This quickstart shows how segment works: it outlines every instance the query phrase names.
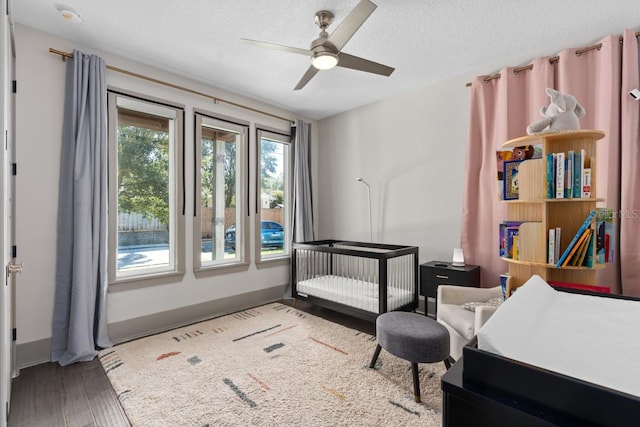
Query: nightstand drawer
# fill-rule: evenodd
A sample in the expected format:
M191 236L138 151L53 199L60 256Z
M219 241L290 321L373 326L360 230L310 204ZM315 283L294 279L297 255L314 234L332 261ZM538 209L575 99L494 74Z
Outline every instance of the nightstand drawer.
M422 295L430 297L436 297L437 291L437 287L442 284L447 284L461 286L479 286L479 280L474 280L473 274L467 271L462 271L444 268L435 267L425 270L426 274L424 280L421 280L421 286L423 285L425 289L421 289Z
M428 298L436 299L438 286L443 285L451 285L473 287L480 287L480 267L475 265L454 266L447 262L437 261L431 261L420 265L420 294L426 298L425 304L428 308ZM425 309L426 315L429 309Z

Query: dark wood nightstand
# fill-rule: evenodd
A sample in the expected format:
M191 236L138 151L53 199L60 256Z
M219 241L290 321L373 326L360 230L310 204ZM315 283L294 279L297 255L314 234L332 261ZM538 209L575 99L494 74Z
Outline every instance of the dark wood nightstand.
M450 262L438 261L430 261L420 265L420 294L425 297L425 314L436 318L437 310L437 289L439 285L443 284L472 287L480 287L480 267L475 265L453 266ZM430 314L428 308L429 298L434 299L434 313Z

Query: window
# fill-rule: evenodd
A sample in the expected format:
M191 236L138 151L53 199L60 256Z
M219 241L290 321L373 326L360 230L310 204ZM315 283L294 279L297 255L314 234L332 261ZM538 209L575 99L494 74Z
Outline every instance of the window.
M291 149L289 136L265 130L258 130L258 180L256 228L256 247L257 259L262 261L279 258L288 257L290 252L291 230L290 224L291 200Z
M195 114L196 130L195 154L197 160L196 171L196 210L194 224L194 268L197 270L245 263L247 243L246 183L246 150L248 126L217 119L200 114Z
M184 272L184 213L182 165L183 147L183 109L110 92L109 97L109 243L109 277L112 282L140 280Z

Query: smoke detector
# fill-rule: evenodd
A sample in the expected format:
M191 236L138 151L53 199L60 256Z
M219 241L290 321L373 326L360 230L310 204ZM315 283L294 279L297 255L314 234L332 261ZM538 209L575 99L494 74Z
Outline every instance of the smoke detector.
M58 11L64 20L69 22L78 23L82 22L82 16L72 8L67 6L59 4L55 6Z

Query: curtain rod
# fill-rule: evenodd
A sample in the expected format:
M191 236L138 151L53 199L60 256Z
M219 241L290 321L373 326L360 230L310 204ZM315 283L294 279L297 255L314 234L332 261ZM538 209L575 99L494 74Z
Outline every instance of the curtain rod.
M575 53L577 57L589 51L594 50L600 50L602 47L602 43L576 50ZM528 65L516 68L513 69L514 74L518 74L520 72L529 70L533 69L533 64ZM483 79L484 83L500 78L500 73L487 76ZM556 56L549 58L549 63L554 64L559 62L559 56ZM640 37L640 32L636 32L635 35L636 37ZM466 83L466 87L472 86L471 82ZM623 40L621 36L619 40L621 44Z
M280 116L254 108L220 98L201 92L189 88L164 81L116 67L108 65L106 65L106 69L131 76L159 84L186 92L204 97L213 100L215 104L220 103L225 103L232 106L250 111L292 123L295 120ZM64 62L67 58L74 58L73 54L51 48L49 48L49 52L61 56Z

